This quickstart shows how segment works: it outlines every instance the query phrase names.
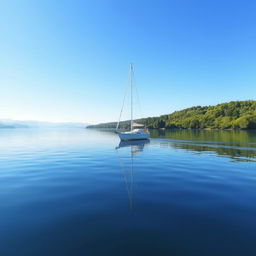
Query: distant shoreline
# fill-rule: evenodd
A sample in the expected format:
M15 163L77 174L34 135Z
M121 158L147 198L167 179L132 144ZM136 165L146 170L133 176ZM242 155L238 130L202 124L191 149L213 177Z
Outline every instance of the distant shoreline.
M256 131L256 129L248 128L244 129L240 128L228 128L224 129L216 128L149 128L149 130L167 131L172 131L170 130L177 131L187 130L196 131ZM113 131L113 132L117 129L113 128L95 127L90 127L88 126L84 128L86 129L90 129L106 131ZM122 130L128 130L126 129L119 129Z
M172 114L162 115L158 117L150 117L133 120L137 122L135 123L140 123L151 129L183 129L206 130L256 130L256 101L252 100L248 100L246 101L232 101L228 103L224 103L213 106L196 106L171 113ZM108 123L103 123L95 125L90 125L86 128L94 128L115 129L117 122L110 122ZM130 125L130 121L126 120L119 123L119 128L123 129L127 129Z

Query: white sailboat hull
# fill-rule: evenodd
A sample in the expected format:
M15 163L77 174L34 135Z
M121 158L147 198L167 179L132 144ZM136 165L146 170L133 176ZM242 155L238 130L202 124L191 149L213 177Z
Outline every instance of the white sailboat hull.
M144 130L140 129L135 129L137 130L133 130L128 132L122 132L118 133L119 138L124 141L133 140L142 140L149 139L150 135L149 132L145 132Z

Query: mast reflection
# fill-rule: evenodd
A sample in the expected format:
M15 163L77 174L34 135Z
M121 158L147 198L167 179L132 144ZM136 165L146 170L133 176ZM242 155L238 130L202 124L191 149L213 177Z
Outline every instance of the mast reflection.
M119 145L115 148L119 159L121 172L123 176L128 196L130 208L132 211L133 207L133 198L134 178L134 158L138 153L143 152L145 145L150 143L150 141L148 140L136 140L132 141L120 141ZM123 148L130 148L130 152L129 163L125 162L125 157L127 160L127 156L126 154L123 158L119 153L119 151Z

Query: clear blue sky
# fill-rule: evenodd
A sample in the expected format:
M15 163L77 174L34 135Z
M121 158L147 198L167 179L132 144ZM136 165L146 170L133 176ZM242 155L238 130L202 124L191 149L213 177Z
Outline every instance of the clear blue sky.
M216 0L199 0L137 1L105 0L69 1L37 0L31 1L9 0L0 2L0 118L58 121L81 121L93 123L117 120L119 113L125 86L127 82L129 62L133 62L135 66L136 83L138 88L144 116L156 116L195 105L209 105L234 100L255 99L256 91L256 1Z

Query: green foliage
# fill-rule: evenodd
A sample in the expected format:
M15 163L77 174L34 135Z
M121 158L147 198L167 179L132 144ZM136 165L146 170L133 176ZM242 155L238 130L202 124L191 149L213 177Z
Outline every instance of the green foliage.
M152 117L136 120L136 122L142 123L151 128L167 128L190 129L256 129L256 101L248 100L250 101L234 101L227 103L219 104L215 106L197 106L174 112L168 115L163 115L159 117ZM94 126L90 126L89 128L115 128L116 123L108 123ZM124 128L128 126L130 122L126 121L121 123L121 127Z

